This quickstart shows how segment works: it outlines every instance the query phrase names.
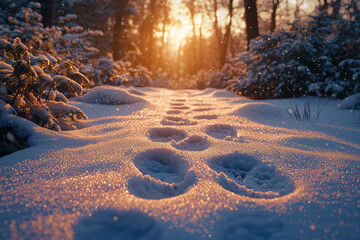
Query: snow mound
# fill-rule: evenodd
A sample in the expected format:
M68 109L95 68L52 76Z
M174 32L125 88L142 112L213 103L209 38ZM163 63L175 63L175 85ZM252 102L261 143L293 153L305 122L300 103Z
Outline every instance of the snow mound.
M86 240L90 239L94 240L111 239L132 240L136 239L147 240L156 240L161 239L163 230L161 225L151 217L141 212L133 210L127 211L121 211L113 209L98 210L90 216L80 219L74 227L74 240Z
M89 92L81 97L77 97L76 99L83 102L90 103L98 104L115 105L130 104L135 103L146 102L143 98L135 96L124 89L118 88L120 87L108 86L102 86L100 87L96 87L93 89L89 90Z
M174 142L171 143L171 147L172 146L177 149L181 150L190 151L202 151L206 149L211 145L209 141L207 139L200 136L194 135L196 136L192 136L178 143Z
M215 91L212 95L213 97L224 98L236 97L236 95L235 94L225 90L217 90L219 91Z
M251 156L235 152L231 154L211 158L208 162L209 167L216 171L218 174L218 183L225 189L235 193L241 195L253 198L274 198L283 196L291 193L295 189L293 181L287 176L283 174L273 166L264 163Z
M262 123L267 123L270 121L275 120L284 119L284 113L273 105L273 104L268 103L261 102L257 103L248 103L242 104L242 106L235 111L234 110L233 115L247 118L253 121L259 122Z
M138 155L134 160L134 164L143 175L137 176L130 179L128 187L129 187L129 192L139 197L147 199L158 199L176 196L184 193L192 185L196 182L196 177L194 171L188 171L189 167L187 162L174 152L167 149L155 149L153 150L149 150Z
M307 151L315 151L319 152L324 151L332 151L343 152L352 154L356 154L360 156L360 149L358 149L349 145L344 144L329 140L325 139L315 138L293 137L292 138L283 140L281 144L287 147L299 149Z
M15 116L16 112L14 108L13 108L2 100L0 100L0 157L4 156L25 148L29 147L28 140L33 133L34 133L33 129L35 124L25 119Z
M342 100L338 106L343 109L360 109L360 93L358 93L353 95L352 95Z

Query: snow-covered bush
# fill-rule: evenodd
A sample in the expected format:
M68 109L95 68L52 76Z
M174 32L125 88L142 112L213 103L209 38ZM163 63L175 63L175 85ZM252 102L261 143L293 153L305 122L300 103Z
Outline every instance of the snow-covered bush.
M360 22L355 20L334 19L324 13L322 13L305 24L298 22L293 23L292 31L283 31L262 35L252 42L249 51L238 56L223 67L222 73L229 83L228 89L236 93L258 99L265 98L294 97L306 95L331 96L342 98L360 91L360 37Z
M30 134L23 128L26 126L19 126L14 120L14 116L11 116L17 113L15 111L11 106L0 99L0 157L11 153L24 148L28 147L27 141Z
M88 91L88 93L84 95L77 98L77 100L84 102L96 104L115 105L119 105L136 103L145 102L143 98L136 96L125 90L118 87L108 86L99 86L101 87L96 87Z
M0 98L11 105L16 110L17 115L30 120L42 126L50 129L59 130L64 129L61 123L69 121L75 121L87 118L85 114L79 109L63 103L67 101L67 97L71 97L81 95L83 91L83 86L88 85L88 79L76 71L77 69L68 64L68 68L67 73L71 78L61 75L56 75L56 72L49 72L50 68L55 71L57 67L52 67L51 60L44 55L36 56L30 54L27 47L23 44L19 38L16 38L12 44L4 39L0 39L0 58L0 81L1 87ZM62 66L58 72L64 71Z

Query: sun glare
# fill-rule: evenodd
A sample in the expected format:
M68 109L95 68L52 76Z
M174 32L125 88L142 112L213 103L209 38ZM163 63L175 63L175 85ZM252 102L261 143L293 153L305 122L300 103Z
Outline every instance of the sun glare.
M183 25L178 24L180 25L175 25L171 26L171 28L169 32L169 40L171 44L174 48L176 50L179 48L182 42L183 41L192 34L192 26L187 24Z

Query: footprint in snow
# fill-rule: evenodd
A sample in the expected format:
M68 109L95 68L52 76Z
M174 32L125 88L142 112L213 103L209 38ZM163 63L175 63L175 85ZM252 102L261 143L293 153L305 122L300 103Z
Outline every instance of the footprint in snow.
M183 99L173 99L173 101L181 102L185 102L187 100Z
M235 213L232 212L223 214L220 218L215 224L214 229L214 239L232 240L245 239L270 240L290 240L301 239L290 235L286 229L286 225L281 218L277 216L273 216L267 213Z
M165 113L170 114L177 115L181 113L181 111L177 110L172 110L168 111Z
M132 210L126 211L121 211L113 209L107 209L103 210L98 210L90 216L82 217L74 227L74 240L86 240L90 239L95 240L112 239L131 240L135 239L150 240L157 240L162 238L163 227L153 218L139 211Z
M206 127L205 132L208 135L214 138L219 139L228 140L232 140L237 137L237 132L235 128L233 126L225 124L216 124Z
M187 137L186 131L173 128L153 128L149 130L148 135L149 139L155 142L169 142L173 140L176 141L180 141Z
M173 197L184 193L189 190L190 187L196 183L196 177L194 171L189 171L189 165L183 158L174 152L167 149L155 149L153 150L149 150L138 155L134 160L134 164L142 174L142 175L131 178L128 184L129 192L134 195L146 199L159 199Z
M193 111L197 112L208 111L213 110L213 108L196 108L191 111Z
M201 106L202 107L207 106L211 106L211 104L207 103L195 103L192 105L197 106Z
M185 125L195 125L198 123L196 122L190 121L186 119L178 117L170 116L168 116L160 122L163 125L176 125L180 126Z
M175 110L183 110L190 109L190 107L184 106L172 106L171 108Z
M198 115L200 116L195 116L194 119L203 120L201 119L211 120L216 119L219 117L216 115Z
M209 167L217 172L217 180L219 184L227 190L231 191L237 194L253 198L274 198L283 196L292 193L295 189L293 181L287 176L283 174L273 166L262 162L251 156L235 152L231 154L219 156L208 160Z
M195 135L185 139L179 143L173 142L170 144L175 148L180 150L191 151L202 151L206 149L211 145L209 141L207 139L200 136Z
M183 103L170 103L171 106L182 106L185 104Z

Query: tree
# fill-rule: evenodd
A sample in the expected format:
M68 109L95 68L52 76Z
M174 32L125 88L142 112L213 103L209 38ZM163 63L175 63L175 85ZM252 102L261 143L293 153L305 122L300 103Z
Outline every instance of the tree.
M129 0L123 0L121 1L113 0L112 5L114 11L115 17L115 21L113 37L113 60L120 60L125 54L125 50L131 48L131 43L127 37L126 29L129 28L130 22L130 16L136 16L137 14L135 9L129 4Z
M161 40L161 47L159 51L160 51L159 53L158 64L161 65L163 60L163 54L165 47L165 42L166 28L168 24L169 26L170 20L169 14L170 10L170 9L168 6L168 0L160 0L160 4L162 15L162 24L161 33L162 31Z
M153 58L153 49L155 45L155 40L154 36L155 24L157 23L159 16L157 9L158 11L158 0L150 0L148 7L148 11L146 16L142 22L140 28L140 38L142 50L145 56L145 64L148 66L154 63Z
M280 2L280 0L272 0L272 5L271 22L270 31L271 33L275 30L276 26L276 13L278 6Z
M253 38L254 39L259 36L258 23L257 15L257 11L256 0L244 0L245 16L246 28L247 36L248 48L249 48L250 42Z
M229 19L226 25L225 26L225 31L223 35L222 31L223 32L220 26L218 16L219 4L218 0L213 0L212 5L212 10L207 9L210 19L213 19L213 23L212 23L216 40L216 41L218 48L218 58L219 66L217 66L221 69L225 62L228 47L230 39L231 39L231 30L233 15L234 6L233 5L234 0L230 0L226 1L226 3L225 7L227 8L228 12L228 19Z
M231 37L231 29L233 14L233 0L229 0L228 3L229 22L228 23L226 26L226 29L223 40L221 43L222 47L220 49L220 58L219 60L220 66L223 66L225 62L226 55L229 41Z
M57 0L41 0L41 14L43 19L43 23L44 27L50 27L54 25L55 15L55 8Z

